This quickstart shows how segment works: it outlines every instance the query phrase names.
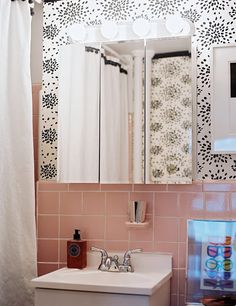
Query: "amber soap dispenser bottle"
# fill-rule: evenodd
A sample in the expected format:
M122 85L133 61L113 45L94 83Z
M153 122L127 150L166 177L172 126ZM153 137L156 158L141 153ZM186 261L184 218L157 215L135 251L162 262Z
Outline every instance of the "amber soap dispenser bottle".
M73 236L73 240L67 241L67 267L70 268L75 268L82 269L86 267L87 265L87 241L85 240L81 240L80 234L80 230L76 229Z

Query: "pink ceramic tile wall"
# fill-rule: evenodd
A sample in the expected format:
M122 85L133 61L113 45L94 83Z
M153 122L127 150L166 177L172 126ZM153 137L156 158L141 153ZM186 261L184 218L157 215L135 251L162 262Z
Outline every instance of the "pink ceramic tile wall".
M110 185L88 184L61 184L49 182L37 182L38 226L38 262L39 274L43 274L66 265L66 241L71 238L74 228L80 228L83 238L88 240L88 247L93 245L111 250L125 250L129 248L141 247L145 251L169 252L173 254L173 276L171 289L173 305L182 305L185 293L186 244L186 223L188 218L205 219L236 219L236 183L230 183L196 182L190 185ZM129 199L147 200L147 219L149 223L149 227L145 229L128 229L125 224L127 218L127 203Z

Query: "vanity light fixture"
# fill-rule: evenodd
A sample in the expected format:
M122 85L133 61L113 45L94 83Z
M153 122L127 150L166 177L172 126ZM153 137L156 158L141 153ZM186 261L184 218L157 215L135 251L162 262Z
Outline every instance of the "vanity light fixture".
M86 37L87 33L86 29L85 28L82 24L73 24L73 25L69 27L67 33L70 37L72 40L73 41L84 41Z
M151 27L149 21L143 18L139 18L135 20L132 25L133 32L140 37L146 37L149 32Z
M115 38L118 32L118 28L116 23L113 21L107 21L103 22L100 29L103 36L104 37L108 39L112 39Z
M181 16L177 15L171 15L167 17L166 20L165 24L166 28L170 34L176 35L182 33L184 27L187 27L184 20Z

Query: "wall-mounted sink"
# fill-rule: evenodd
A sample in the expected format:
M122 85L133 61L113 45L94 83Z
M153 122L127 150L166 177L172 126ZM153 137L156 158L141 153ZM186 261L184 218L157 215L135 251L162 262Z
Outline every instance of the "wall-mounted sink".
M60 295L60 299L57 303L58 306L63 305L72 306L81 304L72 304L68 302L68 293L73 292L73 294L77 293L77 303L82 292L83 298L86 298L86 292L90 301L94 295L95 300L88 304L84 300L81 305L92 305L97 304L98 296L101 298L101 293L108 295L113 295L115 301L115 296L120 296L118 304L119 305L121 296L125 299L129 294L129 305L132 305L131 296L135 297L135 305L138 305L136 300L137 296L147 299L147 304L143 303L140 305L168 305L170 293L169 285L172 274L172 255L153 253L142 253L132 254L131 258L132 264L134 268L134 272L107 272L96 270L100 262L100 254L88 252L88 267L82 270L64 268L32 280L32 284L36 289L36 306L45 306L55 304L55 299L56 293ZM160 290L166 297L161 299L167 301L163 304L156 295ZM117 305L112 303L106 304L108 300L107 297L100 304L104 306ZM158 300L158 304L150 304L154 298ZM66 301L62 304L63 297L67 296ZM48 296L48 302L45 300L45 296ZM116 254L122 257L124 254ZM43 298L43 302L39 301ZM64 295L61 294L63 290ZM127 301L122 301L126 303Z

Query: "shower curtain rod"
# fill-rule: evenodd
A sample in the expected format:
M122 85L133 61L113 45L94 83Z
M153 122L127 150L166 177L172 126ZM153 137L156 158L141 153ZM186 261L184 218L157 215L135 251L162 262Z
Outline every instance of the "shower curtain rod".
M125 59L124 60L120 54L119 54L114 50L110 47L106 45L102 45L102 48L110 53L116 57L124 63L122 64L129 65L129 64Z

